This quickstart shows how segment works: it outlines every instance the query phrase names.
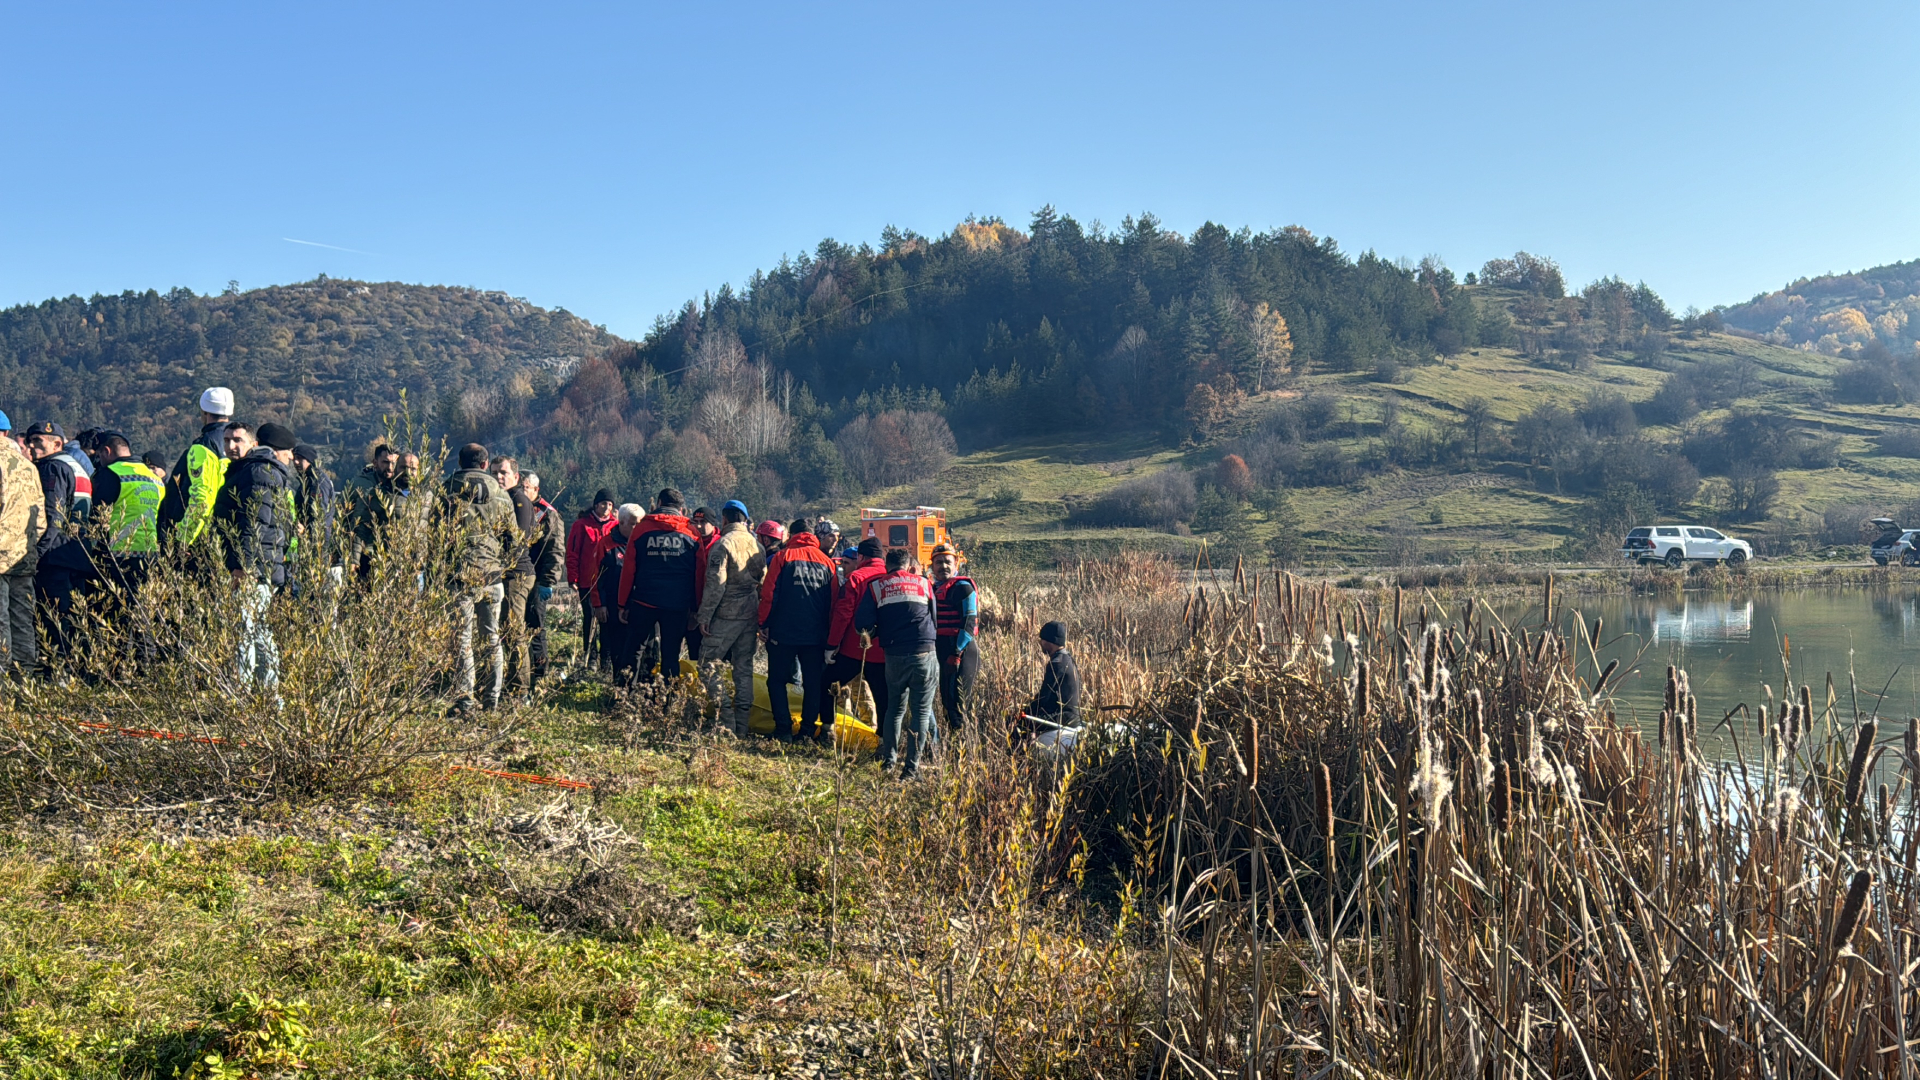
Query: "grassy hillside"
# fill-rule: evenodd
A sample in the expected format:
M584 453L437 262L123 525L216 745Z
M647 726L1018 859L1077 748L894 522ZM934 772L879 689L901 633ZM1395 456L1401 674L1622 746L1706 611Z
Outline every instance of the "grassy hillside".
M1484 399L1499 430L1549 402L1572 410L1594 392L1618 392L1636 403L1649 399L1669 375L1706 362L1750 363L1752 387L1727 407L1705 410L1681 423L1641 427L1647 438L1671 444L1711 427L1736 409L1754 409L1813 434L1838 437L1838 461L1831 468L1781 470L1780 489L1768 520L1729 525L1741 534L1807 550L1824 543L1824 512L1850 503L1895 508L1920 496L1920 461L1879 452L1874 437L1893 424L1920 425L1920 406L1838 404L1825 399L1828 381L1844 360L1733 334L1706 333L1674 339L1657 367L1624 355L1598 356L1577 372L1547 367L1511 348L1472 350L1408 371L1405 382L1387 385L1364 373L1312 373L1246 402L1219 435L1203 444L1173 448L1151 437L1132 435L1103 440L1038 436L967 454L928 485L886 492L881 501L936 495L949 507L956 530L988 548L1012 541L1070 547L1094 539L1191 544L1160 529L1075 529L1066 520L1070 503L1171 465L1203 470L1267 414L1308 393L1334 396L1344 432L1330 441L1353 459L1380 453L1379 420L1394 402L1407 430L1436 435L1459 427L1466 402ZM1294 488L1289 494L1311 562L1335 564L1393 559L1488 560L1566 557L1566 545L1588 528L1589 499L1556 490L1548 472L1503 444L1461 468L1387 468L1348 484ZM1691 505L1669 516L1720 521L1725 479L1707 476ZM1272 515L1254 511L1255 531L1263 539L1273 533Z

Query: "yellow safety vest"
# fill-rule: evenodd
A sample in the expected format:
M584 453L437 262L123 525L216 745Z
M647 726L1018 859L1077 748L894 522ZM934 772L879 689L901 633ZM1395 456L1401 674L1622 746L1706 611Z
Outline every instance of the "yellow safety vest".
M122 459L107 466L121 481L120 493L110 510L109 520L111 533L110 550L116 554L154 554L158 549L157 516L163 494L157 475L141 462Z

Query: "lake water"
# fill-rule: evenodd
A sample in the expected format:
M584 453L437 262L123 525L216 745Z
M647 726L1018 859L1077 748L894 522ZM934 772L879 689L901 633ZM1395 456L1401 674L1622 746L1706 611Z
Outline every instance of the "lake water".
M1615 706L1622 719L1635 718L1649 733L1657 727L1668 663L1687 669L1699 703L1703 743L1710 723L1743 701L1752 709L1766 700L1761 685L1770 684L1778 696L1790 658L1792 682L1814 684L1816 702L1823 702L1826 675L1832 672L1842 717L1850 717L1848 669L1856 675L1862 711L1898 718L1920 714L1920 590L1906 589L1823 589L1760 591L1741 596L1700 594L1675 597L1601 596L1560 598L1569 622L1576 613L1590 626L1596 617L1603 620L1597 665L1580 646L1580 675L1590 682L1609 661L1618 658L1625 674L1615 676ZM1511 627L1538 625L1540 614L1537 602L1489 605ZM1751 722L1741 728L1742 746L1752 749ZM1731 754L1731 746L1716 738L1716 750Z

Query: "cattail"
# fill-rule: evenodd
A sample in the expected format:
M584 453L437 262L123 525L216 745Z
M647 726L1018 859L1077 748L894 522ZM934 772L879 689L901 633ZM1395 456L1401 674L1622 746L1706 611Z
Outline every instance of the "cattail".
M1618 669L1620 661L1616 658L1610 661L1595 684L1593 690L1596 695L1600 693L1606 684Z
M1860 725L1845 783L1845 805L1850 809L1856 805L1861 795L1866 768L1877 729L1877 721L1869 718Z
M1892 809L1891 793L1888 785L1883 782L1878 785L1877 793L1878 797L1877 821L1882 829L1891 821Z
M1920 718L1910 718L1904 739L1904 750L1907 767L1911 770L1920 770Z
M1370 698L1370 664L1363 660L1358 666L1356 673L1355 705L1358 716L1363 720L1369 717L1371 705Z
M1318 767L1314 774L1315 784L1317 819L1323 838L1330 841L1334 838L1334 822L1332 796L1332 781L1329 767L1323 762Z
M1810 684L1802 684L1800 688L1800 702L1802 733L1810 731L1812 720L1814 716L1812 705L1811 688Z
M1862 918L1872 880L1871 871L1863 869L1856 872L1852 880L1835 926L1832 944L1835 949L1843 947L1850 939Z
M1543 622L1551 625L1553 613L1554 589L1554 575L1549 571L1544 577L1543 588Z
M1687 733L1690 740L1697 745L1699 735L1698 728L1698 698L1688 693L1687 698Z
M1422 686L1424 696L1431 698L1434 694L1435 677L1437 662L1438 633L1431 629L1424 635Z
M1679 707L1679 686L1677 668L1672 665L1668 665L1664 699L1664 709L1673 712L1677 712Z
M1600 641L1602 634L1604 625L1604 621L1603 617L1596 617L1593 624L1590 636L1590 645L1597 645Z
M1511 809L1511 763L1503 760L1499 764L1493 775L1491 810L1496 825L1502 832L1506 831L1509 825Z

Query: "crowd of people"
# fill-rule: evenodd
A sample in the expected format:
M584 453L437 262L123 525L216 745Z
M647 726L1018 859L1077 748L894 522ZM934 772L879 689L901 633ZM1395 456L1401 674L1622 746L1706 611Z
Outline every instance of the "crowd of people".
M937 545L923 569L912 550L885 549L877 537L847 538L830 518L755 522L743 501L690 509L678 489L664 488L644 508L601 489L568 527L541 493L541 477L475 443L458 448L455 470L427 500L419 456L382 443L338 495L319 452L284 425L236 420L233 392L216 386L199 396L202 431L171 466L152 452L138 458L124 432L91 428L70 439L58 422L39 420L18 434L0 413L0 519L0 657L10 671L59 676L61 660L76 644L75 598L93 596L104 611L133 609L158 557L219 561L235 585L241 631L234 672L242 683L272 694L279 681L279 655L268 617L274 598L290 586L289 561L311 552L324 561L323 587L331 596L347 578L369 582L391 525L408 505L432 505L462 541L453 548L455 649L451 707L461 715L528 699L549 671L548 604L563 583L580 599L582 656L617 681L677 676L683 653L694 662L727 731L748 735L756 655L764 645L774 739L831 741L835 714L832 688L864 684L876 705L882 766L910 778L940 735L935 698L951 732L968 722L980 662L978 593L950 544ZM1033 725L1071 727L1079 723L1080 684L1060 622L1039 632L1047 661L1040 690L1020 716ZM159 648L146 632L135 637L143 661ZM786 689L801 688L797 728Z

